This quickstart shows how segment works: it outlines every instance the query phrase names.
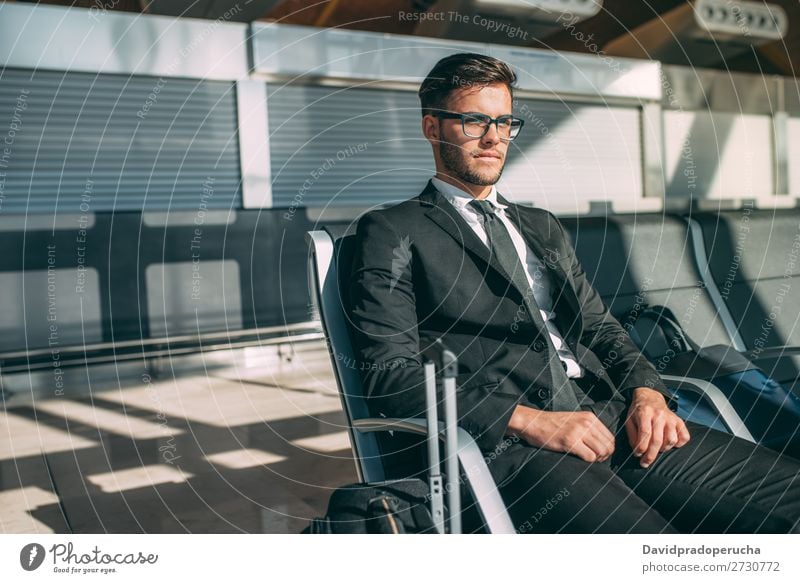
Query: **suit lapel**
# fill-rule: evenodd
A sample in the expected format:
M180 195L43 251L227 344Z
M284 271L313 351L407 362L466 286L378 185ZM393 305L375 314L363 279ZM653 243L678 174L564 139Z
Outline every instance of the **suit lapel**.
M557 250L546 248L540 236L549 227L549 223L541 224L540 215L527 212L526 208L508 201L498 193L498 200L504 204L508 205L507 214L533 252L541 259L547 270L556 296L554 308L559 329L568 331L567 338L572 339L581 335L580 318L576 327L575 323L576 318L580 313L580 308L576 294L565 273L554 256ZM497 260L450 203L443 197L430 180L418 199L424 204L431 207L424 213L436 224L446 232L462 247L477 257L513 286L512 282Z
M511 282L496 257L490 253L486 245L482 242L463 218L443 196L436 189L430 179L425 189L420 195L420 200L431 207L425 214L435 223L452 237L459 245L478 257L498 273L501 277Z

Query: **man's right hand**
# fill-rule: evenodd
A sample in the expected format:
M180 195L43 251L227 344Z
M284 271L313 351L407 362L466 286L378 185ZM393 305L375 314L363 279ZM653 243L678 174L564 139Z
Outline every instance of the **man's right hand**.
M570 453L588 462L602 462L610 457L615 447L614 436L594 413L583 411L569 412L545 411L521 405L517 405L509 421L507 433L518 436L532 445L555 451Z

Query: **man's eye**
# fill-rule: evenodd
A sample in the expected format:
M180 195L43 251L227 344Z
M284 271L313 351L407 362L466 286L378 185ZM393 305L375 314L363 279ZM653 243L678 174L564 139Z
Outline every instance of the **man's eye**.
M484 124L486 123L486 119L482 117L476 116L466 116L465 118L465 122L469 124L480 125Z

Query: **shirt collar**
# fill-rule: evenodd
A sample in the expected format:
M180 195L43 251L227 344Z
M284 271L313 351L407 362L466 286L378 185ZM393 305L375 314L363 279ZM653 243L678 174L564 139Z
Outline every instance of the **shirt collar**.
M444 195L456 207L463 208L475 198L470 193L456 186L446 182L436 177L432 177L431 180L438 191ZM497 197L497 189L493 184L490 193L484 200L490 201L495 208L506 209L508 206L500 202Z

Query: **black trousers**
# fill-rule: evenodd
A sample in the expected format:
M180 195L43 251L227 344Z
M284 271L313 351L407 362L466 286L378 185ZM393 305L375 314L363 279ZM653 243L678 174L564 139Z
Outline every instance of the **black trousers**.
M686 445L660 454L649 468L643 469L632 452L624 425L626 411L621 412L612 431L616 437L615 453L605 462L588 463L573 455L532 447L531 455L513 478L500 485L500 492L519 533L800 533L800 461L772 450L692 422L686 423L692 437Z

